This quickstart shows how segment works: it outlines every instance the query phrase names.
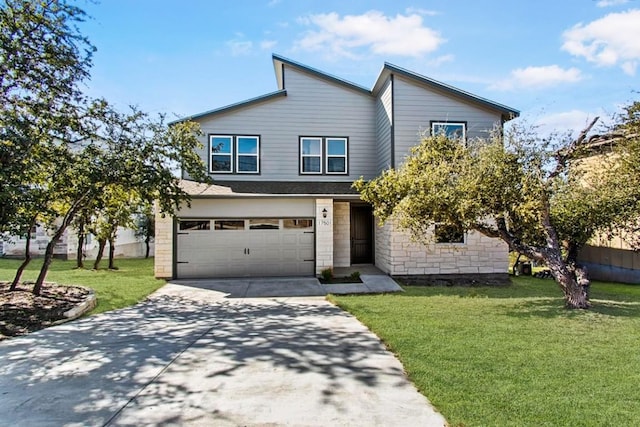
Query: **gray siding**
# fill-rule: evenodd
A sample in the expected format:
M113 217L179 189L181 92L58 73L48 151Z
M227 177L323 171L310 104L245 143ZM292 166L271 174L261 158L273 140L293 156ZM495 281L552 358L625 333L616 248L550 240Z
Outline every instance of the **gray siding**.
M375 98L368 95L322 79L285 65L285 83L288 95L227 112L203 117L198 120L205 135L202 139L205 147L200 153L208 167L207 134L260 135L260 174L213 174L216 180L230 180L353 181L361 176L372 178L376 173L377 155L375 133ZM348 175L299 175L299 136L329 136L349 138L349 152Z
M495 124L501 122L500 113L488 110L459 99L426 88L410 81L401 76L395 75L394 82L394 108L395 154L396 164L400 164L407 156L411 147L419 143L422 132L430 132L430 121L463 121L467 123L467 138L487 137Z
M377 161L377 172L380 173L391 166L391 146L392 116L393 112L392 108L393 86L392 80L389 78L385 83L383 87L378 94L376 101L376 137L378 158Z

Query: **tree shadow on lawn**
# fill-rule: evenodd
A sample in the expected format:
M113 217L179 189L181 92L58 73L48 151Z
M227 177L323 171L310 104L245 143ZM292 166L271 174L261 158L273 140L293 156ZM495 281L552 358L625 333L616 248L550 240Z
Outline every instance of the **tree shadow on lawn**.
M553 318L578 318L586 316L592 316L595 314L613 317L622 317L633 318L640 317L640 302L617 301L596 299L591 298L592 307L586 310L566 309L562 298L553 299L547 298L538 298L519 303L506 312L507 315L520 318L534 317Z
M281 393L287 398L288 376L311 385L301 397L311 406L323 406L339 412L348 410L350 389L354 382L364 389L395 381L393 387L406 387L400 366L379 367L373 360L386 353L381 343L367 334L366 328L354 329L352 318L337 307L271 300L268 304L225 300L212 303L174 294L160 296L132 307L86 318L0 343L0 407L5 408L0 416L0 425L15 420L24 425L79 423L85 425L127 424L127 414L135 414L133 425L143 419L156 425L191 421L229 423L236 425L250 423L252 414L234 413L247 401L264 399L264 405L280 397L268 395L270 384L253 384L247 376L253 366L282 373ZM230 399L219 402L222 395L237 396L236 407L225 406ZM301 395L299 384L290 391ZM313 417L313 411L307 411L306 416Z

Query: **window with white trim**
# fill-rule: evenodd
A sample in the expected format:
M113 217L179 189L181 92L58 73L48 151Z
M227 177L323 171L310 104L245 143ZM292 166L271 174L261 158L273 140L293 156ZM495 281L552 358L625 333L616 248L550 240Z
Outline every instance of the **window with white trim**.
M300 172L303 174L322 174L322 138L310 138L304 137L300 139Z
M300 174L348 174L348 138L340 137L306 137L300 137Z
M459 139L465 142L466 138L466 122L444 122L432 121L431 124L431 134L434 136L443 135L451 139Z
M210 173L260 173L260 136L232 135L209 135L210 169Z
M232 153L233 141L233 137L221 135L212 135L210 138L210 142L209 146L211 156L210 165L210 172L215 173L233 173L233 157Z
M345 174L347 170L347 142L346 138L326 138L326 156L327 174Z

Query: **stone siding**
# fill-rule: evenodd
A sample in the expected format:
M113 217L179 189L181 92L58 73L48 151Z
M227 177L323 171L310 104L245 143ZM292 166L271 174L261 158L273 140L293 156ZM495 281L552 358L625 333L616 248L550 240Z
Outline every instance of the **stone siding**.
M407 275L411 276L428 275L506 273L508 269L508 246L500 240L489 238L477 232L468 232L464 244L424 244L412 241L408 232L397 230L393 222L389 221L384 226L376 226L376 266L383 271L393 276Z
M173 229L173 217L168 215L164 217L156 212L155 225L155 249L154 272L156 278L170 279L174 277L173 264L173 240L174 236Z
M333 199L316 199L315 215L316 219L316 274L319 275L325 269L334 267L334 250L333 246L334 230L334 212ZM325 208L327 212L325 217L322 215Z
M333 257L334 267L348 267L351 265L350 258L351 254L350 239L350 202L334 202L334 227L333 242L334 246L333 253Z

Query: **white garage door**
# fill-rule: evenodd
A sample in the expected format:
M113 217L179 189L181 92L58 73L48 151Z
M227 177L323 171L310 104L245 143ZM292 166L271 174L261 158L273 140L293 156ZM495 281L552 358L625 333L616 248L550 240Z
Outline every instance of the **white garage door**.
M182 219L178 220L177 241L177 278L234 277L259 276L298 276L313 275L315 270L314 255L314 226L313 219L305 218L251 218L247 219L208 219L204 220Z

